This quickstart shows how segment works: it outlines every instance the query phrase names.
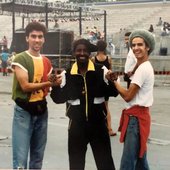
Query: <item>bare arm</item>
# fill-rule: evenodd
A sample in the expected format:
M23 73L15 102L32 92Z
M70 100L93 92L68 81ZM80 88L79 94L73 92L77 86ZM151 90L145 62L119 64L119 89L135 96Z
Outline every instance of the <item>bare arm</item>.
M119 92L119 93L123 99L127 102L130 102L132 100L139 90L140 87L138 85L131 83L129 89L126 89L120 85L117 81L114 81L114 83L116 87L116 88Z
M15 71L16 77L21 87L24 92L30 92L45 88L45 87L49 87L53 85L53 83L49 81L40 83L30 83L28 80L28 73L19 67L17 66L14 67Z
M131 83L129 88L127 89L121 86L119 82L117 81L118 77L117 73L115 73L110 70L109 70L106 75L106 78L112 82L113 83L114 83L117 90L121 96L126 102L130 102L138 92L140 88L137 84Z
M109 65L110 68L108 69L112 70L112 61L111 57L108 57Z

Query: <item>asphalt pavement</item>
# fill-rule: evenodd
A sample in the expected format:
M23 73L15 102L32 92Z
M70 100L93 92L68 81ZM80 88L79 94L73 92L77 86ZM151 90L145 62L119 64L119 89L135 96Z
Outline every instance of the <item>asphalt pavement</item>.
M152 124L150 137L148 143L148 159L151 170L168 170L170 166L170 112L170 86L166 84L159 84L154 87L154 103L151 109ZM65 104L54 104L48 95L47 101L48 100L49 115L48 138L43 165L43 170L68 170L69 165L68 164L67 141L67 135L68 119L65 115ZM12 80L13 75L8 76L4 77L0 72L0 169L12 169L12 152L11 135L12 127L13 109L14 103L11 98ZM124 100L119 96L115 98L110 98L109 102L109 106L111 111L112 119L112 125L115 132L118 127L121 111L124 107ZM119 133L116 137L111 137L112 151L113 157L117 170L119 169L120 161L122 152L123 144L119 142ZM91 150L89 145L86 157L86 170L95 170L96 168L93 156ZM125 85L123 81L120 82Z

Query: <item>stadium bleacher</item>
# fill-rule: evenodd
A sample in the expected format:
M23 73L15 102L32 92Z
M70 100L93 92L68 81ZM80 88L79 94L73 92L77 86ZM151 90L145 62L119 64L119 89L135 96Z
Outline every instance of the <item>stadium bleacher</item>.
M170 17L169 13L170 7L170 0L166 3L161 2L136 3L120 4L98 5L93 5L93 7L101 10L106 10L107 14L107 41L110 40L115 44L117 53L119 53L119 57L116 59L114 59L114 68L119 71L122 72L125 60L126 53L124 50L124 42L123 37L125 31L132 31L135 29L140 28L149 29L150 24L152 24L154 28L154 32L156 41L156 47L153 53L152 52L151 60L153 64L157 74L163 74L170 75L170 69L169 71L170 66L169 62L170 48L170 35L166 36L161 36L161 26L156 26L160 16L164 22L165 21L170 23ZM10 16L0 15L0 20L1 24L0 31L0 39L5 35L8 39L9 47L12 40L12 17ZM97 17L92 15L91 17L86 20L82 20L82 30L83 34L86 30L86 26L87 27L91 28L95 26L101 31L105 30L104 29L104 17L102 16ZM61 29L74 31L75 37L79 36L79 20L71 21L67 19L58 19L59 28ZM22 29L22 17L16 17L16 29ZM49 23L49 29L54 29L55 22L52 19ZM32 19L25 19L25 25L31 20ZM39 17L35 19L39 22ZM158 55L159 57L154 58ZM120 29L122 31L120 34Z
M156 36L160 35L161 31L160 27L156 27L159 17L162 17L162 20L170 22L170 17L169 13L170 3L165 3L167 4L159 2L152 3L154 2L150 3L135 3L121 4L93 6L93 8L97 8L101 9L106 10L107 14L107 36L112 38L114 42L118 41L119 36L116 34L119 34L119 30L121 29L126 30L132 30L137 28L141 28L148 29L151 23L152 24L153 24ZM12 40L12 18L13 17L9 16L0 15L0 20L3 24L0 28L0 40L4 35L8 37L9 43L9 45ZM79 34L79 27L78 20L76 21L63 20L59 20L58 25L59 23L59 28L62 29L73 30L76 36L80 35ZM102 32L104 28L103 21L104 23L102 15L97 21L94 16L90 16L92 17L88 20L82 22L82 32L85 32L86 25L87 26L91 27L96 26ZM22 18L16 17L16 29L20 29L22 26ZM54 28L54 22L52 19L52 22L49 22L49 27L50 29ZM25 24L27 24L28 20L27 21L26 19ZM39 19L38 17L37 20Z

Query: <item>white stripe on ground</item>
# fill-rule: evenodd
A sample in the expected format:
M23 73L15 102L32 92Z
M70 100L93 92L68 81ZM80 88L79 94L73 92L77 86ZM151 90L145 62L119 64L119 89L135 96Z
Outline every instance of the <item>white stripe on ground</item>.
M170 144L170 141L169 140L165 140L153 138L149 138L148 141L148 143L152 144L163 145L163 146L168 145Z
M66 127L67 129L68 125L69 124L64 124L58 123L48 122L49 125L58 126L62 127Z
M165 127L170 127L170 125L159 123L152 122L151 124L153 125Z

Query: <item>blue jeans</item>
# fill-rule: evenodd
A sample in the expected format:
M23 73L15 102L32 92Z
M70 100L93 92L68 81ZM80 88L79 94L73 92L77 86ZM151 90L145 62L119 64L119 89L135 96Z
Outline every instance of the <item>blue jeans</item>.
M12 135L13 155L13 169L22 168L27 169L28 153L30 154L29 165L29 169L41 169L43 160L44 152L47 140L47 130L48 116L48 112L47 112L40 116L32 116L26 111L17 105L15 105L12 131Z
M139 125L138 120L136 117L130 116L129 122L127 130L125 139L123 152L121 161L120 170L149 170L148 161L147 163L146 152L142 158L139 158L140 142Z

